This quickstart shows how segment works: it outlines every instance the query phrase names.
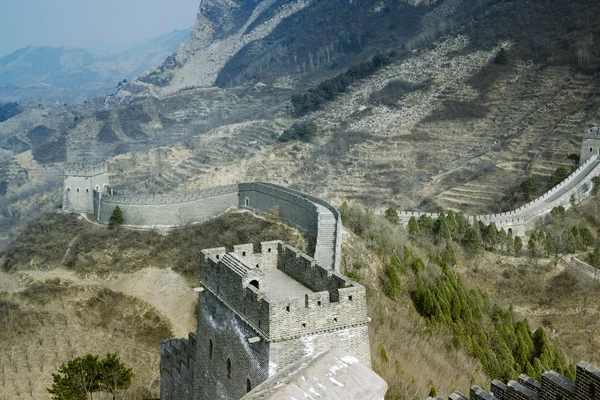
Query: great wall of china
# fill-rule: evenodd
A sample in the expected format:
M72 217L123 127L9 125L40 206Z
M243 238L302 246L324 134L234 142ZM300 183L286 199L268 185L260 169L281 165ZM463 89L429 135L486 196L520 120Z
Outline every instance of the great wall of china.
M591 194L593 187L592 179L600 174L600 128L595 127L585 131L583 141L579 167L564 180L541 196L526 204L514 210L502 213L471 216L467 216L470 223L479 220L487 225L493 222L499 228L503 228L518 236L524 236L526 232L547 221L550 211L555 207L562 206L566 209L571 208L573 195L576 203L586 198ZM411 211L400 211L398 215L402 225L406 226L411 217L418 218L423 215L437 218L440 213L431 213Z
M261 243L261 254L254 251L253 245L237 245L230 254L224 248L203 250L204 272L198 294L205 292L202 304L211 306L199 313L199 335L192 333L186 338L164 340L161 346L161 400L195 400L206 384L206 374L193 372L197 368L201 372L215 356L227 364L214 379L215 393L222 393L226 381L228 398L256 399L255 384L279 379L271 361L258 369L251 367L256 363L247 351L250 345L263 350L269 360L277 355L276 346L282 347L281 354L288 354L291 348L299 352L291 359L279 360L286 365L302 359L302 354L314 354L314 341L307 339L312 328L315 335L330 335L319 341L333 347L346 342L345 351L360 356L365 366L369 363L365 289L340 274L342 231L341 216L337 209L324 200L275 184L256 182L213 187L191 192L151 195L115 193L109 184L107 165L73 165L66 169L63 197L63 212L93 213L98 221L107 224L117 206L122 210L125 225L146 228L183 226L208 220L234 209L246 209L266 214L276 211L280 217L316 239L314 258L277 241ZM468 216L470 221L480 220L487 224L492 222L516 235L522 235L544 221L551 210L558 206L570 207L574 196L579 201L589 196L593 188L592 179L600 174L600 129L586 130L579 167L561 183L530 203L508 213ZM498 381L492 382L490 393L474 385L468 397L456 391L448 398L454 400L597 400L600 387L600 369L582 361L577 366L577 379L573 382L553 371L543 373L541 383L523 375L505 385ZM213 315L222 314L223 321L230 320L231 310L241 308L234 313L239 320L234 325L234 333L214 328ZM265 333L270 328L274 332L279 328L284 336L295 329L298 333L297 343L281 342L280 338ZM294 286L293 281L300 282L311 289L295 300L289 296ZM410 218L425 215L439 217L436 213L400 212L399 216L403 224L407 224ZM591 267L576 259L567 259L568 264L590 275ZM273 299L284 299L275 307L269 306L265 290L269 290ZM224 267L231 269L232 277L221 276ZM240 297L240 286L254 295ZM232 297L226 301L222 299L223 293L230 293ZM283 275L288 286L282 290ZM237 301L240 305L231 309L231 303ZM386 390L382 384L372 390ZM248 308L248 304L259 306L256 310ZM357 306L363 306L362 314L357 312ZM202 318L210 316L203 326ZM238 351L230 350L239 343ZM270 311L277 317L270 320ZM205 343L200 348L200 336ZM592 278L598 278L594 270ZM352 320L358 314L359 320Z
M533 229L538 225L545 222L551 210L555 207L562 206L567 210L571 205L571 196L575 195L576 200L580 201L589 196L593 188L592 179L600 174L600 160L597 154L588 159L563 181L540 197L514 210L504 213L468 216L469 221L479 220L486 224L495 223L498 228L504 228L507 232L509 228L513 235L524 236L527 230ZM401 223L406 227L411 217L419 218L422 214L435 218L439 217L439 213L431 213L407 211L398 212Z
M125 226L148 228L178 227L206 221L223 214L232 209L246 209L269 215L276 208L279 218L290 223L316 240L314 257L318 263L338 271L341 261L342 226L341 217L337 209L324 200L276 184L256 182L244 183L208 188L191 192L178 192L160 195L120 194L113 191L109 184L108 174L106 165L71 165L66 171L63 193L63 212L93 213L99 222L108 224L114 209L118 206L122 211Z
M316 239L315 259L322 265L327 265L338 272L341 260L342 226L341 217L337 209L326 201L295 190L274 184L257 182L236 184L209 188L191 192L182 192L159 195L150 195L115 193L109 185L107 165L71 165L66 169L63 193L63 212L92 212L99 222L108 223L113 210L118 206L123 212L126 226L152 228L183 226L208 220L236 208L252 210L266 214L277 208L280 217ZM515 235L524 236L527 231L546 221L551 210L555 207L562 206L568 209L573 201L581 201L592 193L593 186L592 179L600 174L600 129L597 127L585 130L579 167L563 181L541 196L515 210L504 213L468 216L470 222L479 220L486 224L493 223ZM407 225L411 217L430 216L436 219L440 214L412 211L403 211L398 213L401 223Z

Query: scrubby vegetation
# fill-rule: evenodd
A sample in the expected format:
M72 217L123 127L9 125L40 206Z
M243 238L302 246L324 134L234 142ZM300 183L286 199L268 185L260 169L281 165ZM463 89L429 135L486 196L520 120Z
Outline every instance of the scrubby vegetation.
M419 218L411 217L407 226L407 231L412 241L432 240L436 242L446 242L448 247L452 241L472 253L476 253L484 249L501 254L512 254L519 255L522 247L521 238L513 237L511 229L507 232L504 228L498 229L493 222L486 226L481 220L471 224L463 213L455 213L451 211L445 214L441 213L437 219L422 214Z
M3 267L4 271L11 272L30 268L49 269L61 266L83 273L93 272L99 275L108 274L113 271L130 272L152 265L163 267L170 266L178 272L191 279L197 276L200 249L225 246L229 248L240 243L254 243L258 246L261 241L281 239L303 249L310 248L308 239L296 235L294 230L277 222L253 217L250 213L230 213L200 225L173 230L165 235L155 231L148 231L127 229L111 230L104 226L91 225L78 219L76 215L50 214L43 214L29 223L22 232L5 250ZM47 240L50 234L53 240Z
M513 379L521 372L539 379L543 371L553 369L571 377L575 371L563 352L556 347L548 338L543 327L539 327L533 331L527 320L517 318L511 308L505 309L491 302L486 293L467 286L452 267L460 261L457 253L471 257L483 247L498 246L499 241L492 239L495 226L483 226L479 222L471 226L461 214L448 213L435 220L428 218L412 220L406 236L387 220L361 208L345 205L340 208L345 226L363 238L369 246L387 266L380 278L380 284L390 298L395 299L403 292L409 295L414 307L428 322L429 335L444 335L450 330L452 346L457 349L465 349L480 362L486 374L490 377L504 380ZM359 271L349 271L358 280L364 279ZM391 389L402 384L391 382ZM391 363L385 368L395 368ZM511 238L514 247L516 242Z
M293 125L284 131L280 137L279 135L278 141L282 142L286 142L294 140L299 140L305 142L311 141L316 134L317 130L317 126L315 122L294 122Z
M383 67L387 65L393 60L395 53L388 54L379 54L366 61L365 61L350 68L345 72L333 78L321 82L316 88L310 89L302 94L297 94L293 95L291 100L293 111L296 116L302 116L312 111L320 109L325 103L330 101L337 97L337 95L346 91L349 85L361 79L368 77Z

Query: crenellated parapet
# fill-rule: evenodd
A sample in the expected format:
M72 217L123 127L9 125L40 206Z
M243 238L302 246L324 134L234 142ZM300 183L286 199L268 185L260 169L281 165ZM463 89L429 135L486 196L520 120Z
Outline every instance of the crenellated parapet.
M66 176L70 176L89 177L106 173L108 172L107 164L103 163L93 164L73 163L65 165L64 169L64 173Z
M566 209L571 208L571 200L573 196L578 202L590 195L593 188L592 179L600 174L600 156L594 155L587 159L572 173L563 181L536 199L514 210L502 213L471 216L466 216L472 224L476 219L488 225L493 222L499 228L512 231L513 235L523 236L527 230L534 229L537 224L545 222L550 211L555 207L562 206ZM440 213L427 213L404 211L398 213L401 223L407 225L411 217L419 218L423 215L437 218Z
M193 333L189 333L188 338L172 338L163 340L160 345L160 370L161 382L160 386L161 394L161 399L169 399L192 400L193 396L194 364L196 350L197 336Z
M275 341L297 337L323 331L342 329L349 326L362 326L367 324L366 295L365 288L337 272L318 264L315 259L299 250L280 241L262 242L260 251L254 252L252 244L235 246L234 252L227 252L225 248L204 249L201 253L201 284L214 295L239 314L241 318L254 327L260 336L269 341Z
M227 185L223 186L213 187L192 191L175 192L163 194L154 194L116 193L112 195L104 195L102 201L107 204L124 205L160 205L190 202L200 200L211 197L235 193L237 194L238 190L238 185Z
M468 398L460 392L452 393L447 399L452 400L596 400L600 399L600 369L585 361L580 361L576 367L576 380L572 381L564 376L552 370L543 373L541 382L523 374L519 375L517 381L512 380L505 384L497 380L492 381L489 392L478 386L471 387ZM434 400L430 396L427 400ZM442 400L441 396L437 398L438 400Z

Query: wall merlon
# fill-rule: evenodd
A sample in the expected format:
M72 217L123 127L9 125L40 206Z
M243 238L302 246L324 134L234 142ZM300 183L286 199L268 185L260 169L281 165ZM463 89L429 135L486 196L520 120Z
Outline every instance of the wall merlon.
M575 384L570 380L562 375L552 370L551 371L547 371L542 374L542 381L541 388L543 393L547 393L559 391L571 395L575 394L576 388Z
M456 391L449 395L448 400L469 400L467 396L466 396L460 392Z
M489 393L481 388L481 387L475 385L470 388L470 400L496 400L496 398L493 394Z
M524 386L534 391L539 394L541 389L541 383L532 378L524 374L520 374L518 377L518 382L522 384Z
M518 393L517 398L528 399L536 400L539 399L539 394L523 385L516 381L510 380L507 385L509 394L512 390L513 391Z

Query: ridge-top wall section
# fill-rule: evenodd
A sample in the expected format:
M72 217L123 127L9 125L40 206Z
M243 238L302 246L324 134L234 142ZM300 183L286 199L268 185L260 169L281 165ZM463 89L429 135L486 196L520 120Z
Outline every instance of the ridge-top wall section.
M143 195L94 193L94 213L100 222L107 224L114 209L118 206L123 211L124 225L139 227L171 227L182 226L205 221L218 216L233 208L244 208L267 214L275 207L279 207L279 217L316 239L314 258L319 265L339 271L341 255L341 218L338 210L323 200L274 184L255 182L208 188L194 192L185 192L162 195Z
M279 208L279 217L284 220L294 225L309 235L316 238L316 242L314 258L319 265L339 271L341 255L341 218L338 211L328 203L322 200L288 188L274 184L259 182L239 183L239 207L251 209L264 213L269 213L272 208L276 206Z
M211 188L189 193L175 193L164 195L113 195L101 194L95 212L97 219L103 223L108 223L113 210L118 206L122 211L124 219L124 225L142 227L175 227L205 221L224 213L229 209L238 207L238 184Z

